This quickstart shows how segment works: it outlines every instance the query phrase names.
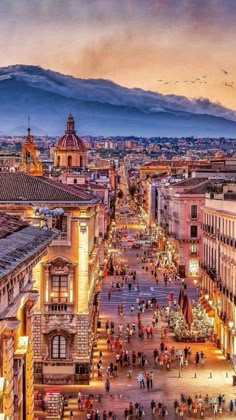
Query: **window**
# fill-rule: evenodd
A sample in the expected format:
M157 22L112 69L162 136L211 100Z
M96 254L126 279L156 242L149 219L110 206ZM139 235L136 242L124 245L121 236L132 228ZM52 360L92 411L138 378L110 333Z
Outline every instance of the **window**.
M197 255L198 249L197 248L197 244L192 244L190 247L190 251L191 255Z
M68 156L68 165L67 165L69 168L72 167L72 156Z
M51 278L50 302L57 302L66 303L68 299L68 276L66 275L52 275Z
M66 357L66 340L64 336L59 335L52 337L51 348L51 355L52 359L65 359Z
M194 225L191 226L190 234L191 238L197 238L198 236L198 227Z
M191 219L197 219L197 205L191 205Z
M53 227L58 230L61 231L60 239L63 240L67 240L67 216L64 215L53 219Z

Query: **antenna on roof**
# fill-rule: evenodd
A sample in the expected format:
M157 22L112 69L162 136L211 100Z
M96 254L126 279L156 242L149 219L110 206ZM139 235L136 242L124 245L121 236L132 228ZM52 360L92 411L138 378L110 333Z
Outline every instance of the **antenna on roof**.
M31 128L30 127L30 116L28 116L28 135L30 135Z

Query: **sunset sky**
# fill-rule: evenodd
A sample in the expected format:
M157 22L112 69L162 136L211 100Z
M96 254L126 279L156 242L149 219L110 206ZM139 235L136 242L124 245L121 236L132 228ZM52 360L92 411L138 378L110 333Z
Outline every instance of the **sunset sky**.
M82 78L101 78L110 79L125 86L157 91L164 94L170 93L192 97L206 97L236 110L236 0L1 0L0 5L0 67L12 64L33 64ZM204 75L206 83L190 83ZM164 85L158 78L172 83ZM227 70L227 76L221 69ZM186 79L191 82L183 83ZM175 80L181 82L174 84Z

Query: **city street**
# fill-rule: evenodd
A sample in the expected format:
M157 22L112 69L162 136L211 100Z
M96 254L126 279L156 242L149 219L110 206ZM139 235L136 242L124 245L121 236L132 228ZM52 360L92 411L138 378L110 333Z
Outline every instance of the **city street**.
M94 394L95 400L93 408L99 409L101 420L104 409L108 413L110 409L117 415L117 419L124 419L124 409L129 407L130 402L134 404L137 402L143 406L145 419L158 418L158 413L152 415L150 405L152 399L166 405L168 413L168 418L175 418L173 403L175 398L179 400L182 392L187 398L191 396L194 401L204 401L206 395L217 398L220 393L225 395L226 400L223 412L223 418L229 417L228 407L230 399L236 397L232 383L233 372L230 365L222 354L211 342L203 343L177 343L171 333L163 340L169 351L173 345L177 351L187 346L191 346L191 355L188 365L180 369L178 360L175 356L171 364L170 370L155 365L153 355L154 348L160 349L162 327L166 327L167 323L165 319L160 320L154 330L153 338L142 338L138 337L137 304L139 299L147 300L155 297L157 302L162 306L167 306L167 295L172 292L177 302L180 285L173 283L165 285L162 275L162 269L158 270L159 283L157 284L150 268L146 271L145 267L150 265L141 262L145 249L131 249L132 242L126 239L126 241L121 241L122 246L113 249L110 245L109 252L115 256L121 264L128 264L130 272L136 270L137 276L129 291L128 283L124 285L123 290L115 290L109 295L113 283L121 282L122 276L106 276L103 280L102 290L100 296L100 311L101 327L98 331L98 346L95 353L93 376L90 386L71 387L71 391L80 390L85 395ZM118 335L118 327L122 324L123 350L127 350L131 358L132 352L143 352L147 360L144 367L130 365L118 368L118 377L110 377L110 391L105 393L105 382L107 378L107 367L111 362L115 364L116 351L108 350L106 330L106 321L114 322L115 335ZM128 213L116 222L115 229L119 229L127 225L127 238L131 238L140 231L140 217L136 216L129 217ZM141 370L154 373L153 389L140 389L137 377ZM78 410L77 398L69 399L69 405L64 418L69 418L69 411L73 409L74 419L86 419L87 411ZM147 309L142 315L142 323L146 327L152 323L153 309ZM196 365L194 361L196 351L203 351L206 356L205 365ZM189 280L187 286L189 299L197 299L197 291L193 282ZM102 350L103 379L98 379L97 364ZM135 334L128 340L125 326L135 324ZM118 315L118 307L122 303L124 308L124 315ZM213 409L209 408L206 413L206 417L213 418ZM127 200L122 209L128 210ZM134 305L134 313L130 312L131 305ZM183 418L188 418L187 408ZM126 250L121 249L125 244Z

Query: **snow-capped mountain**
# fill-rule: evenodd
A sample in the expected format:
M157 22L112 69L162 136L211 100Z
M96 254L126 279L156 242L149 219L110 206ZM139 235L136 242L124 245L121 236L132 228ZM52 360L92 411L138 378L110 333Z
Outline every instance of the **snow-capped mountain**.
M79 134L103 135L172 136L190 135L201 136L236 136L236 112L203 98L197 99L191 99L181 96L161 94L136 88L130 89L126 88L107 80L99 79L82 79L62 74L36 66L20 65L0 68L0 132L7 134L22 134L22 128L27 126L27 116L31 115L32 127L36 134L62 134L68 112L74 113Z

